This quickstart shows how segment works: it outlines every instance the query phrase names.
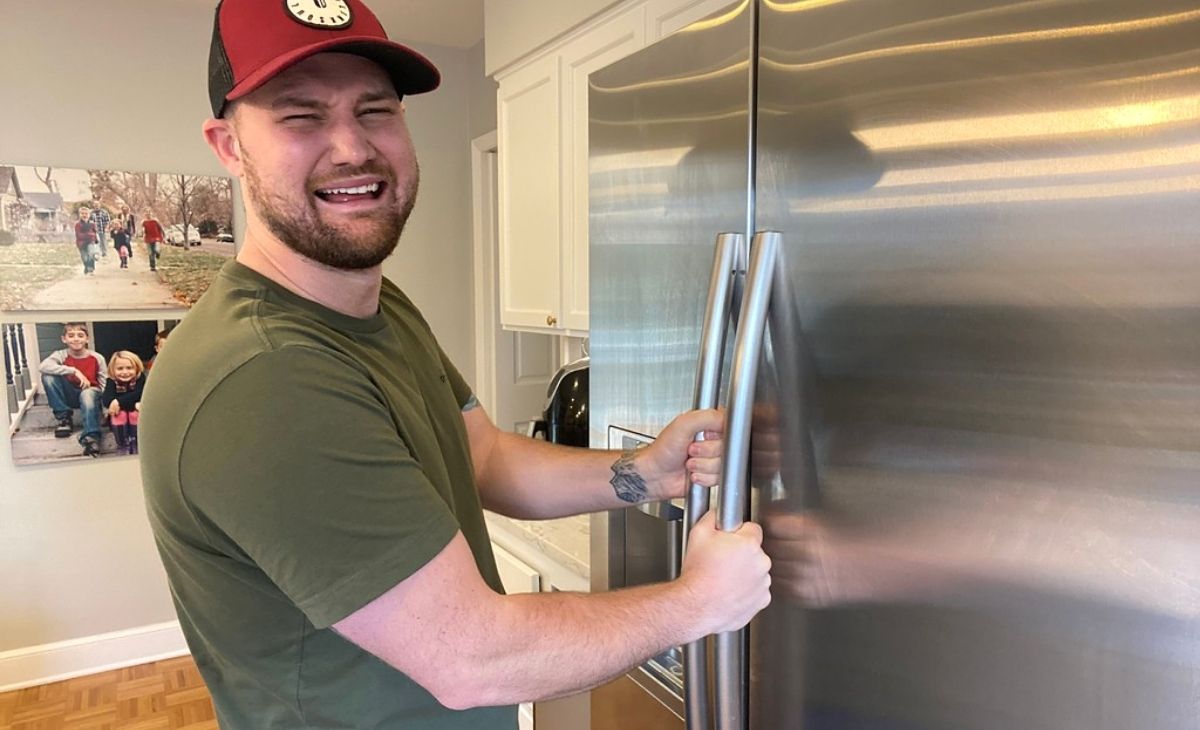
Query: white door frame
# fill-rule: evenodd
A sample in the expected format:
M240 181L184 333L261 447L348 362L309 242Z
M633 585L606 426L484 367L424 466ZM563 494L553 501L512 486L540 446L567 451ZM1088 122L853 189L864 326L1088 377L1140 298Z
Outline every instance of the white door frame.
M495 313L494 309L496 280L495 242L496 198L497 193L489 167L495 164L497 148L497 131L493 131L471 140L471 152L473 231L474 324L476 396L488 413L495 414L496 372Z

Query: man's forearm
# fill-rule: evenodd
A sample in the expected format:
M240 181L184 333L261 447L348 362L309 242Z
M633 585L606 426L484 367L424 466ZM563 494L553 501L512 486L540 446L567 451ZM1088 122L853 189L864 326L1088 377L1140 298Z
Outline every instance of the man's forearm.
M561 446L509 433L500 432L484 464L479 465L478 484L484 507L508 516L523 519L547 519L623 507L647 500L649 487L629 453Z
M660 652L700 637L695 616L689 616L692 597L685 585L675 582L600 594L529 594L501 597L494 624L487 628L488 636L471 643L475 650L463 663L472 679L462 687L462 694L442 699L455 707L468 707L510 704L551 699L580 692L604 683Z

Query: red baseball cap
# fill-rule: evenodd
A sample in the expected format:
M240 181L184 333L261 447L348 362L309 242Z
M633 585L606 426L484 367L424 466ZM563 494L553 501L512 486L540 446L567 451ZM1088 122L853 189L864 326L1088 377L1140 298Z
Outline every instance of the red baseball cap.
M250 93L293 64L320 52L335 51L363 56L379 64L389 75L399 95L422 93L436 89L440 82L440 73L430 61L412 49L389 40L381 24L361 0L220 0L216 8L209 62L209 94L214 116L222 117L227 103Z

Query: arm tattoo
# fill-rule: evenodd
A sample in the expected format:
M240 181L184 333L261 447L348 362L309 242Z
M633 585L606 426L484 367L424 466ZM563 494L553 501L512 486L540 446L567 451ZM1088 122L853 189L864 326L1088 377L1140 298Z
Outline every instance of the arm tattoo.
M644 478L638 473L633 461L635 451L631 449L626 451L610 466L615 475L610 481L618 498L625 502L635 504L646 500L648 491Z

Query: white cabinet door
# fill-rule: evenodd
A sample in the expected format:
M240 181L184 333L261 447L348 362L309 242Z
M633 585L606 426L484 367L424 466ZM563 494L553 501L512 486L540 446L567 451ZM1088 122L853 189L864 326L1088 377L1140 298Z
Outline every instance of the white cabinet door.
M563 131L567 153L564 159L563 180L567 182L564 187L565 243L562 266L563 296L563 324L565 329L581 332L588 330L589 288L588 281L588 200L589 196L588 177L589 74L645 47L645 8L639 5L590 30L563 49L564 97Z
M547 329L557 327L560 314L561 182L561 155L560 118L561 97L559 55L552 54L516 71L501 80L498 95L499 211L499 270L501 323L506 326Z
M746 0L737 1L729 0L650 0L646 3L647 21L647 43L652 43L680 29L721 10L728 10L732 15L740 11Z
M492 543L493 552L495 557L498 571L506 594L529 593L536 593L541 591L541 576L537 571L498 545Z
M536 593L541 591L541 577L538 572L493 542L492 547L498 571L506 594L527 593ZM522 703L519 708L518 718L519 722L519 730L534 730L534 715L532 703Z

